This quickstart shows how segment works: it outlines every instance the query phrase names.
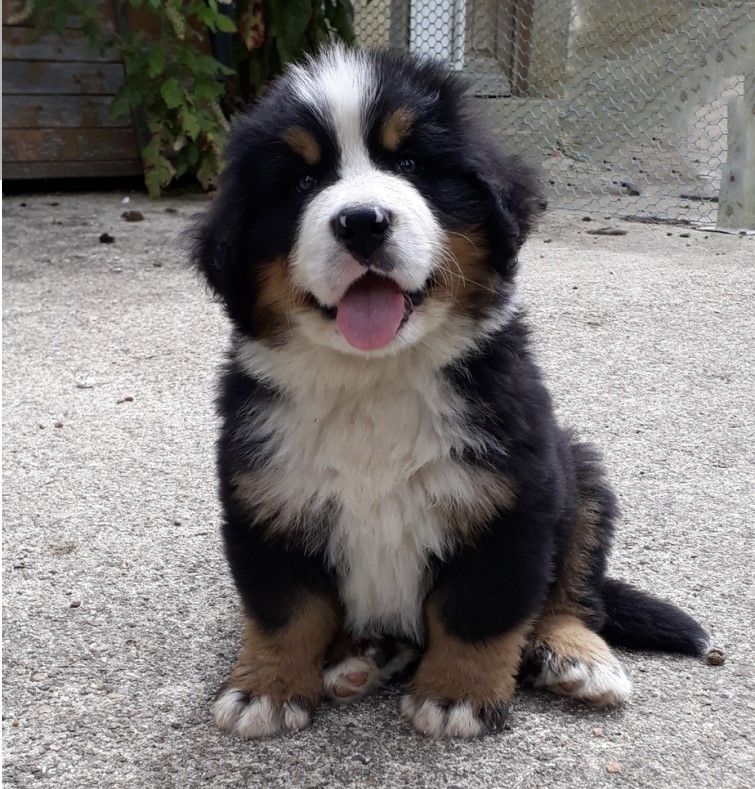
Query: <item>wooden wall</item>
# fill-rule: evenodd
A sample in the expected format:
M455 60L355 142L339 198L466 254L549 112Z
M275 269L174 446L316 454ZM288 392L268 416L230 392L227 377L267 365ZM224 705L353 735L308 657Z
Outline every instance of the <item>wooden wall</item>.
M2 80L3 178L13 179L121 176L141 175L143 170L131 117L111 118L109 111L111 100L123 82L123 66L115 53L95 54L90 51L74 19L61 38L52 34L35 40L20 10L24 4L21 0L3 0L3 76ZM115 1L103 0L100 4L105 24L115 25Z

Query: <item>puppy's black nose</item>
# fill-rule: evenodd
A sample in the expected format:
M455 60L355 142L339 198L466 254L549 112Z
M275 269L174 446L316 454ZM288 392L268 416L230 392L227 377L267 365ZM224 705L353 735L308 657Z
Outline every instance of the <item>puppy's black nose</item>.
M366 262L369 257L384 241L388 234L391 222L391 217L389 212L378 207L368 206L353 206L345 209L335 216L331 222L334 234L349 251L361 262Z

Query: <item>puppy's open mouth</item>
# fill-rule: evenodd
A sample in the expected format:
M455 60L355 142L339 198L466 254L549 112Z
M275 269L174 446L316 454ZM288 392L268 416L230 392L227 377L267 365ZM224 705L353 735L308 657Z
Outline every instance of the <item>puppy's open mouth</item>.
M337 328L344 338L351 346L360 350L373 350L385 347L392 341L400 329L410 318L416 306L420 304L425 294L425 289L412 293L405 292L394 280L369 271L351 284L335 307L319 307L328 318L335 319Z

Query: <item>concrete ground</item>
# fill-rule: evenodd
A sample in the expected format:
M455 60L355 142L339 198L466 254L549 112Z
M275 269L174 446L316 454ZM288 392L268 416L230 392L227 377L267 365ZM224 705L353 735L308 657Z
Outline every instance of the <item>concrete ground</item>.
M610 570L678 603L702 620L728 655L722 667L691 659L645 654L621 654L636 686L632 702L622 710L598 713L556 698L523 691L517 700L509 731L474 742L434 742L420 738L397 715L398 690L390 690L349 709L319 708L311 729L295 737L243 744L217 732L210 723L209 703L232 663L238 643L239 610L220 547L213 463L213 383L229 329L220 311L186 265L178 233L202 200L185 198L151 202L137 194L126 207L119 194L7 197L4 202L3 725L6 785L14 787L540 787L743 787L753 785L753 516L755 239L562 215L550 217L524 249L521 289L536 328L536 346L563 417L602 446L624 511ZM124 208L142 210L145 220L134 224L119 218ZM603 224L627 231L622 237L589 234ZM97 241L105 230L116 239L110 245Z

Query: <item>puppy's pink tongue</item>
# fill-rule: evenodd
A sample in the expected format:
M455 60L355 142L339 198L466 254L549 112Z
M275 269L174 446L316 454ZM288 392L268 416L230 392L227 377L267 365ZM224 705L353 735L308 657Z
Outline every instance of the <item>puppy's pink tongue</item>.
M337 306L336 323L338 329L350 345L361 350L373 350L388 345L397 333L405 313L405 301L403 293L396 283L389 279L368 273L351 285Z

